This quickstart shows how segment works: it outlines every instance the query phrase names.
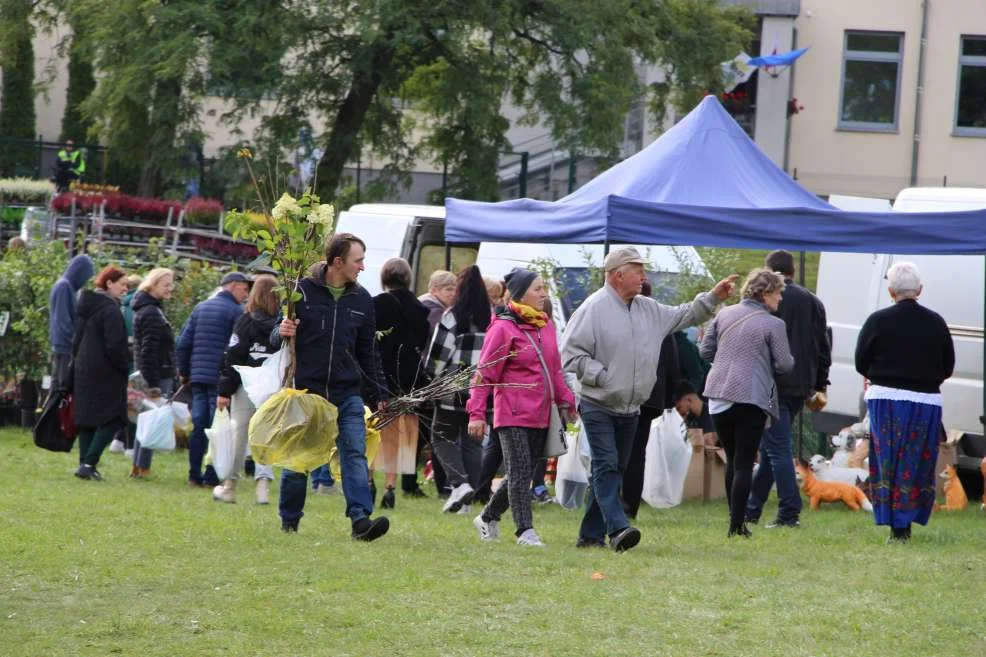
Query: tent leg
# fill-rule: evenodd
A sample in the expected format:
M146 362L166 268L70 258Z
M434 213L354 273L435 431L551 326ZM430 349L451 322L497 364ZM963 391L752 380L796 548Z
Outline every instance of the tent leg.
M982 408L984 414L980 416L980 422L986 426L986 380L983 383L983 404ZM985 369L986 367L986 334L984 334L983 347L983 363ZM984 326L986 326L986 286L984 286ZM984 276L986 276L986 259L984 259ZM986 427L984 427L984 434L986 434Z

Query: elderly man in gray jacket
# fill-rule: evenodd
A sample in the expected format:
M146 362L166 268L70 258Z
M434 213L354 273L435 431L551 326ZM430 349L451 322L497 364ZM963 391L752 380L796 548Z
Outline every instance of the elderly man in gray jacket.
M648 262L635 248L613 250L604 261L606 279L604 287L593 294L574 313L565 330L562 349L563 368L577 377L581 383L580 410L592 454L592 477L588 506L582 521L577 547L604 547L607 535L613 549L625 552L640 541L640 531L630 525L622 506L619 490L634 438L641 403L647 399L655 383L661 343L666 336L680 329L701 323L713 316L717 303L729 298L737 275L721 280L712 291L698 295L693 302L674 307L665 306L650 298L639 296L646 275L644 265Z

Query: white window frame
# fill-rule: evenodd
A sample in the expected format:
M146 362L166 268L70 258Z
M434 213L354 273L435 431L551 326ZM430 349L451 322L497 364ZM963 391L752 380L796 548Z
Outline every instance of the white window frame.
M905 45L905 34L901 32L895 32L864 30L845 30L839 94L839 101L837 109L837 126L838 130L898 133L901 93L901 83ZM897 77L896 81L893 119L892 123L883 123L843 120L843 107L846 77L846 65L847 61L855 61L889 63L897 63ZM897 37L899 45L897 53L887 52L849 50L848 43L850 35L869 35Z
M963 66L986 67L986 56L963 55L963 44L966 39L981 40L986 40L986 35L980 35L962 34L959 40L958 61L955 91L955 102L953 122L953 135L968 137L986 137L986 127L958 126L959 100L959 95L961 91L961 78Z

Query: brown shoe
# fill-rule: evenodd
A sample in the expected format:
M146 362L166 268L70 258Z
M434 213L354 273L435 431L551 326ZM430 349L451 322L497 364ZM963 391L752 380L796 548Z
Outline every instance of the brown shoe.
M141 476L140 469L135 466L132 465L129 474L129 478L140 478Z
M138 468L139 474L137 475L141 478L148 478L150 475L150 469L148 468Z

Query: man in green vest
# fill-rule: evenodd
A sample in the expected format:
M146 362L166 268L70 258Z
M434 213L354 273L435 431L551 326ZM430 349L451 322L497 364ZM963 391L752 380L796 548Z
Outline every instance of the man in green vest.
M57 166L55 178L56 185L59 191L66 191L69 187L72 181L80 179L84 173L86 168L84 157L80 151L75 150L75 145L73 140L69 139L65 143L64 147L57 154Z

